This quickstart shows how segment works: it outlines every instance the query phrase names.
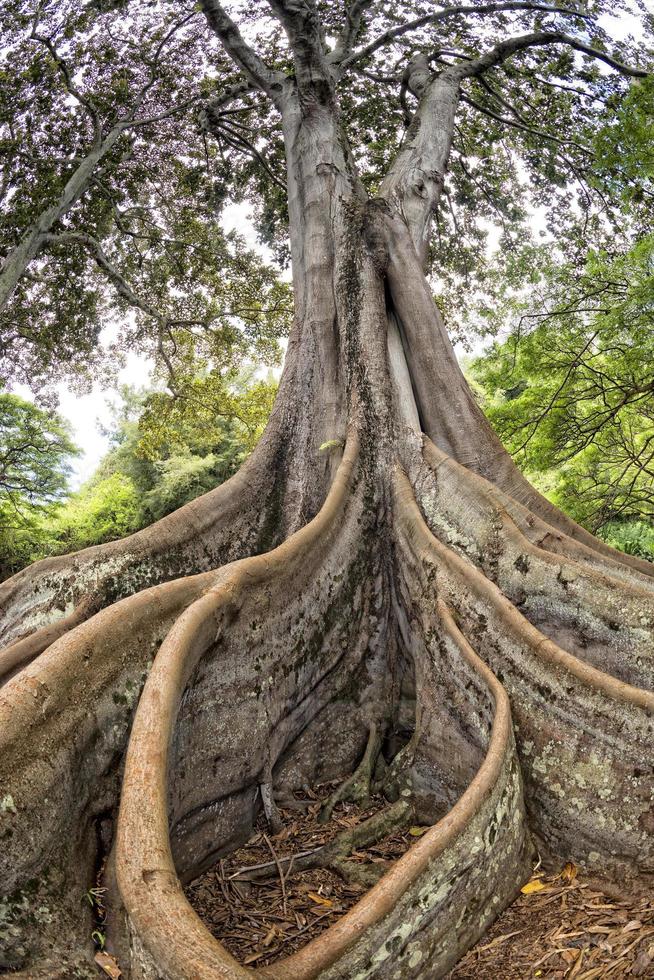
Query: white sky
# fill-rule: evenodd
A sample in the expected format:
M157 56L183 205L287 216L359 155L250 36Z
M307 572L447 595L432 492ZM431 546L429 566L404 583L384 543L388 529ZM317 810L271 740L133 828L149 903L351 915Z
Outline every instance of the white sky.
M74 462L72 485L76 487L91 475L108 448L108 439L101 434L99 426L109 426L111 422L110 401L116 398L116 393L96 385L89 394L80 396L72 392L64 383L56 387L59 398L59 411L71 423L74 440L83 452ZM230 205L223 211L223 227L228 231L235 229L245 238L249 246L260 250L254 229L248 218L248 208L243 205ZM148 384L152 367L146 358L129 353L125 368L119 373L118 384L128 384L140 387ZM601 20L602 26L616 39L637 31L639 24L638 17L622 15L618 18L605 16ZM13 389L29 398L30 392L21 386ZM646 0L646 6L654 12L654 0ZM475 352L482 351L483 342L473 345ZM459 355L466 353L460 349Z

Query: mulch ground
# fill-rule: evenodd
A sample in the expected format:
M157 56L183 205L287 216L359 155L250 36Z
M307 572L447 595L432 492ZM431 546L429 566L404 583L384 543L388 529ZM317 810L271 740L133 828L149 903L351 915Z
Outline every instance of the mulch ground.
M300 948L332 924L359 900L365 888L345 881L329 869L315 868L298 872L286 864L276 865L282 859L312 852L388 805L382 798L374 799L366 810L352 804L338 804L329 823L318 824L319 806L337 784L324 784L310 800L306 812L282 810L283 830L272 837L262 816L252 839L186 887L186 896L207 927L243 965L265 966ZM528 980L532 978L575 980L633 977L654 980L654 898L628 901L612 898L578 875L575 866L568 863L559 875L537 872L513 904L497 919L493 926L448 975L448 980ZM382 864L386 871L424 830L415 827L394 833L373 846L354 853L354 860ZM267 865L271 876L262 881L247 881L247 874L260 865Z
M574 865L568 864L559 875L537 875L527 884L518 898L498 919L477 945L450 972L447 980L529 980L533 978L559 978L563 980L594 980L625 977L654 978L654 896L650 899L623 901L613 899L578 876Z
M259 821L256 833L245 845L205 872L185 888L187 898L207 927L238 961L245 965L265 966L302 947L334 922L359 900L366 888L345 881L328 869L316 868L295 872L292 865L277 869L277 862L294 854L296 858L319 848L389 805L383 798L375 798L367 809L348 803L337 803L330 821L323 825L316 820L322 804L338 783L331 783L316 787L315 798L304 797L307 811L281 810L283 830L275 836L270 835L263 817ZM392 834L376 844L356 852L351 857L358 862L380 864L387 870L422 832L423 828L408 828ZM269 865L271 876L264 881L247 881L247 870L263 864Z

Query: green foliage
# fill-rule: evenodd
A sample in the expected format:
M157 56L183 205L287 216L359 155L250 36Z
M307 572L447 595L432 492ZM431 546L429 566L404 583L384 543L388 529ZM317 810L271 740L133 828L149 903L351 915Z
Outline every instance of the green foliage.
M187 375L182 395L175 396L159 391L150 393L144 401L144 410L139 422L139 452L148 459L155 459L163 453L175 453L188 447L201 447L210 445L212 439L222 441L228 432L236 433L243 452L249 452L257 442L270 414L278 385L270 375L267 379L255 379L250 367L238 372L228 369L222 374L213 372L200 376Z
M42 519L66 493L70 471L70 459L79 452L71 439L67 425L56 413L47 411L16 395L0 390L0 577L4 577L31 559L30 540L43 540Z
M617 198L621 197L631 217L644 217L646 229L651 212L654 172L654 143L651 136L654 125L654 76L633 82L625 98L594 139L594 148L598 162L597 169L606 175L616 174L625 178L612 181L611 191Z
M129 478L117 472L101 480L92 480L73 496L47 523L53 550L59 553L73 551L125 535L137 529L139 513L139 500L137 488Z
M631 261L639 262L633 243L645 253L651 253L651 217L654 204L654 159L651 134L654 123L654 75L644 79L632 80L624 97L619 98L616 92L609 96L594 123L586 125L587 166L577 186L581 199L567 198L568 216L560 208L555 221L545 205L545 198L532 200L538 207L537 213L528 212L528 220L539 227L538 235L527 234L518 248L508 247L503 235L496 249L480 259L486 268L480 290L463 309L454 312L462 331L494 336L526 314L534 314L544 303L549 309L554 293L561 299L566 291L573 310L578 310L580 300L592 288L593 278L601 279L603 272L596 264L606 265L614 260L625 275ZM456 287L454 283L454 290L445 301L456 304ZM517 181L518 197L524 194L522 183ZM524 301L528 289L531 301Z
M619 257L591 251L583 275L575 279L566 267L544 260L539 271L539 294L514 301L515 330L506 341L497 343L473 365L472 374L483 389L487 413L506 445L527 474L547 490L556 503L592 529L626 518L654 519L654 386L651 369L654 357L654 235L648 235Z
M654 525L641 521L628 521L620 522L608 521L600 530L599 534L602 539L611 546L628 554L654 562Z
M56 413L46 411L19 396L0 390L0 506L5 510L12 509L19 514L27 506L41 506L60 498L66 489L70 458L78 452L70 437L67 425Z
M6 527L0 527L0 543L4 557L0 570L0 579L41 557L73 551L128 535L156 521L228 479L244 461L265 426L276 392L275 380L257 378L252 368L237 377L219 397L230 399L239 410L221 415L209 399L202 407L191 401L176 400L163 393L123 388L110 431L111 447L92 476L80 489L64 500L68 470L56 455L50 472L40 482L47 495L23 497L19 522L14 518ZM42 424L44 417L57 434L60 423L28 403L6 396L35 413ZM0 517L5 513L0 495Z
M197 374L222 370L229 359L277 362L277 339L290 327L290 296L272 268L234 236L225 235L218 220L225 204L241 204L252 214L260 237L282 264L289 260L283 141L279 113L261 93L244 90L239 97L223 98L244 80L198 10L142 0L78 4L70 0L9 0L0 11L3 45L0 62L0 254L10 249L57 197L76 166L92 149L98 124L104 133L118 120L135 120L103 161L22 280L9 309L0 318L0 373L44 390L64 373L82 385L99 376L109 384L127 349L149 355L173 394L182 394ZM590 242L600 249L627 235L621 209L629 202L632 223L645 224L650 200L645 184L651 168L638 149L651 122L652 80L631 84L617 72L561 44L525 50L480 79L465 80L443 200L438 211L433 248L440 299L460 334L469 330L468 311L480 296L492 308L509 278L527 269L538 238L532 215L538 211L568 264L579 270ZM420 20L432 8L414 0L366 6L356 46L361 49L384 33L420 21L348 66L338 84L343 134L367 188L374 194L405 133L416 99L400 85L404 69L413 56L425 55L435 70L486 50L499 39L538 30L561 30L629 62L647 61L653 21L639 2L641 39L611 37L613 19L635 12L631 0L594 0L583 8L595 19L592 25L568 12L503 11L473 0L466 16L447 16L436 24ZM237 12L250 41L270 68L292 73L287 37L265 1L257 0ZM328 45L346 29L349 15L341 3L318 3ZM491 259L488 248L490 227L500 228L499 246ZM89 238L104 250L103 264Z

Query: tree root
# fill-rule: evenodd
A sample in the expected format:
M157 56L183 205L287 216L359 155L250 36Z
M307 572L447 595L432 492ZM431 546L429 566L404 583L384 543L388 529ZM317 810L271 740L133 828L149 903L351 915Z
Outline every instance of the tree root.
M412 822L414 811L412 803L403 798L351 828L341 832L333 840L311 852L283 857L250 870L245 868L230 877L234 880L262 881L291 869L295 872L316 868L328 868L336 872L344 879L367 889L377 882L386 869L384 865L363 865L350 859L351 854L358 849L369 847Z
M421 736L420 728L417 726L409 741L396 755L387 767L382 780L380 788L388 800L393 802L410 794L411 779L410 772L415 760L415 755Z
M326 823L331 819L334 808L338 803L347 801L364 805L371 798L371 785L377 761L381 748L381 738L378 727L374 724L370 726L367 744L362 760L356 769L336 790L329 798L321 809L318 819L319 823Z
M407 478L398 468L394 490L400 530L405 594L426 635L436 633L433 607L435 595L451 609L454 625L505 684L515 713L520 759L527 786L532 826L544 850L561 857L567 855L594 873L600 852L605 876L634 883L651 874L653 848L643 817L651 805L651 717L654 710L654 694L624 682L568 653L537 629L478 567L439 540L428 528ZM438 634L450 633L439 614ZM621 822L615 821L617 799L621 807Z
M265 816L269 827L273 835L277 835L282 829L282 822L279 810L273 794L272 781L271 777L259 785L260 792Z
M524 880L532 858L521 787L525 777L531 822L547 854L593 865L599 854L609 876L634 879L652 874L650 761L652 696L581 661L538 631L503 590L502 567L521 575L530 595L546 595L556 563L539 552L540 530L531 550L518 538L536 527L517 524L508 509L495 568L483 547L494 538L499 495L489 503L480 477L462 506L431 500L440 540L423 519L413 486L398 470L391 521L369 506L356 452L349 444L327 503L315 519L277 549L203 576L158 586L104 610L65 636L3 687L8 748L0 768L12 776L0 812L6 845L0 859L21 889L33 867L43 867L51 836L61 837L81 820L104 822L116 801L132 713L156 648L171 623L138 702L126 760L115 841L116 879L135 949L146 949L162 976L187 977L190 949L196 976L210 979L234 965L185 901L181 884L248 839L259 791L273 833L280 803L330 751L324 732L343 740L342 728L316 722L328 704L356 713L346 763L331 772L350 771L361 748L362 718L376 718L357 768L327 800L320 815L325 821L343 799L363 803L381 787L392 805L316 850L282 859L271 840L272 862L233 877L255 880L316 867L328 868L359 888L371 890L328 931L285 963L262 970L264 979L317 976L318 967L356 976L382 947L405 976L418 943L426 955L423 975L442 976L455 955L472 943ZM52 886L45 880L38 908L60 893L73 896L57 924L38 930L53 949L70 921L78 931L64 948L81 948L89 931L77 910L89 882L72 872L77 840L53 855L63 872ZM387 766L381 751L381 718L396 699L416 712L415 734ZM431 827L397 862L367 862L358 851L412 821ZM29 820L37 787L60 822ZM272 771L290 758L295 781L282 775L273 793ZM96 844L89 831L80 868L91 867ZM567 560L584 564L581 544ZM567 578L559 586L573 597L575 584ZM442 472L442 498L454 495ZM389 666L408 683L389 681ZM514 563L527 554L532 572ZM305 732L311 753L296 746ZM21 924L26 936L36 935L31 923ZM387 963L369 974L383 977Z

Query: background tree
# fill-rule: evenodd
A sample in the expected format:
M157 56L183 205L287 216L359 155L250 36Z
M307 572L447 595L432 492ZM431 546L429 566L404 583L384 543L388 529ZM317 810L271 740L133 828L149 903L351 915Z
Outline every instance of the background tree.
M283 373L269 424L251 457L231 480L152 526L120 541L39 563L3 585L2 787L0 873L6 895L5 963L36 972L85 970L92 926L82 900L104 855L111 946L125 970L144 977L248 976L204 927L185 899L182 884L249 835L261 803L272 831L280 824L276 801L325 774L345 779L335 797L365 799L373 781L386 796L395 825L418 822L430 828L345 917L266 976L443 976L529 875L534 843L550 861L569 860L628 889L648 888L652 872L652 567L636 558L618 555L555 508L524 479L481 412L459 368L424 270L443 280L466 269L472 290L481 288L467 241L480 239L488 208L503 207L507 256L531 248L529 206L541 206L567 260L576 265L609 237L623 187L638 221L638 178L617 159L608 172L595 173L592 137L624 96L628 79L645 77L648 60L632 39L615 43L599 18L633 8L599 1L582 7L526 2L476 2L425 9L418 3L320 3L287 0L253 3L237 25L223 4L204 0L193 23L202 52L197 75L215 67L198 120L211 137L221 193L252 198L256 222L280 257L290 250L295 308ZM130 305L160 325L158 308L147 299ZM111 280L125 297L127 278L111 259ZM185 302L212 302L196 287ZM129 4L156 19L162 10Z
M69 496L67 453L77 452L68 439L63 422L28 402L7 394L9 406L22 408L21 425L10 428L8 411L2 431L3 456L17 459L13 480L20 469L22 492L5 490L2 579L36 560L108 542L142 529L224 482L238 470L266 425L277 386L273 378L260 379L251 368L220 394L220 404L228 414L216 414L216 398L204 393L206 378L196 378L196 386L203 394L202 401L176 401L159 390L121 388L119 403L114 406L113 421L105 431L111 447L87 481ZM25 417L30 419L37 445L27 444ZM62 443L47 441L57 434L64 439ZM16 436L20 433L22 440L16 454Z
M564 260L554 240L533 249L526 264L522 257L501 285L492 308L483 297L473 315L487 332L511 326L510 337L497 343L474 364L472 371L488 399L486 409L501 438L523 469L559 505L581 523L634 553L652 558L652 473L653 399L652 358L653 238L644 212L632 206L633 197L652 202L654 175L649 134L652 118L651 79L631 89L624 105L594 139L600 173L606 174L619 158L621 168L641 174L640 188L622 187L621 212L632 241L625 247L624 234L602 241L600 250L591 245L585 263L574 266Z
M473 365L473 373L492 400L487 411L508 449L528 474L547 481L557 503L593 531L615 519L636 517L653 520L652 447L654 435L654 382L651 371L653 273L652 238L647 237L620 259L591 255L585 276L562 276L566 266L547 269L544 295L536 288L529 300L529 311L520 314L518 331Z
M53 412L47 412L16 395L0 391L0 537L1 547L0 576L5 577L31 559L21 544L26 532L37 533L39 515L51 508L53 503L61 499L67 491L71 458L79 451L72 441L66 422Z

